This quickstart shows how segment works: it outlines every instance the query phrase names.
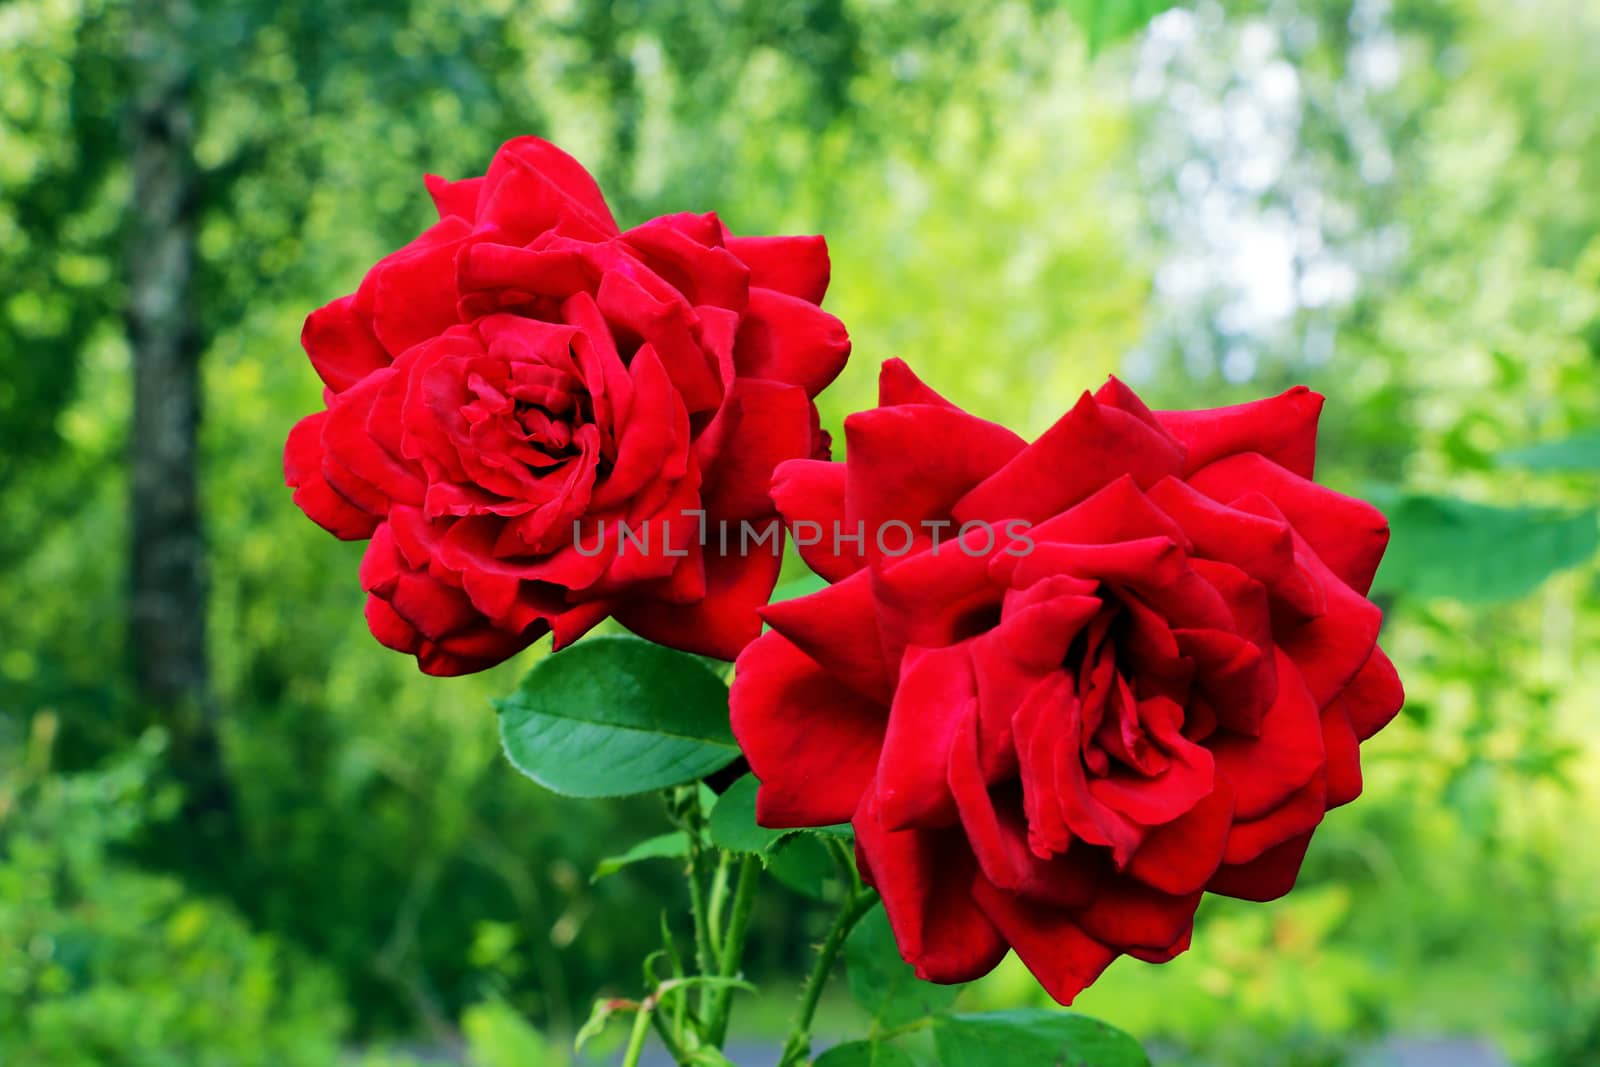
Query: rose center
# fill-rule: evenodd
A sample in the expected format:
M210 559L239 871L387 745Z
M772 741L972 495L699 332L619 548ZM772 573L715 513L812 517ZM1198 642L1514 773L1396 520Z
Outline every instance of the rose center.
M1130 772L1143 778L1161 775L1170 762L1166 753L1148 737L1134 680L1140 676L1127 649L1139 641L1132 611L1118 599L1107 598L1101 610L1075 637L1063 659L1063 669L1075 678L1079 709L1081 756L1086 769L1097 778Z

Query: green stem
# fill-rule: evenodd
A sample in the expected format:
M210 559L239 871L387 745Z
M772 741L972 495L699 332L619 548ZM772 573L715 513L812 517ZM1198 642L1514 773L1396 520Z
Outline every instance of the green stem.
M661 917L661 932L665 952L675 978L682 978L686 974L665 911ZM674 1034L682 1033L688 1008L687 999L687 991L681 989L674 992L671 998L672 1021L671 1026ZM655 1021L659 1027L666 1025L658 1013Z
M704 866L702 850L695 835L691 834L687 869L695 938L695 954L697 973L705 975L713 974L714 958L710 937L710 927L703 883ZM703 988L699 992L700 1014L704 1016L708 1002L708 992Z
M719 972L722 977L732 978L737 976L742 967L742 960L756 893L761 874L761 861L755 855L745 855L741 862L732 910L725 939L721 943ZM733 992L732 987L721 987L714 992L707 1024L707 1041L714 1047L720 1049L726 1036Z
M664 1045L675 1063L682 1065L686 1065L690 1063L688 1055L683 1049L674 1031L674 1027L660 1013L652 1013L651 1022Z
M650 1027L653 1010L642 1005L636 1015L622 1063L622 1067L638 1067L644 1046Z
M709 940L715 952L723 943L723 919L727 901L729 869L732 855L724 850L719 852L718 861L712 878L708 912Z
M852 894L859 894L865 891L861 876L855 864L852 848L836 837L830 834L823 834L822 839L840 872L841 878Z
M876 902L876 894L870 891L852 892L845 901L820 950L818 959L805 985L800 1006L778 1067L793 1067L806 1061L810 1048L810 1030L823 989L829 979L838 955L847 937L854 926Z

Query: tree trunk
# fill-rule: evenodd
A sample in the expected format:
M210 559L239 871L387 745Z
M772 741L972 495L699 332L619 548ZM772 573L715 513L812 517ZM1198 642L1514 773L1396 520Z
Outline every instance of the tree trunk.
M172 746L172 766L189 789L190 809L213 812L226 794L207 659L204 542L198 487L201 331L194 296L199 175L194 155L193 73L187 40L194 21L188 0L134 0L128 46L133 88L128 131L132 181L127 269L127 332L132 355L134 393L131 456L130 650L137 695L145 713L168 728Z

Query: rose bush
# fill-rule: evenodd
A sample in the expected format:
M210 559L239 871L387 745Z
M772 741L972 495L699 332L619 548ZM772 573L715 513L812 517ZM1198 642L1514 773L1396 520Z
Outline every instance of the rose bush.
M372 539L360 569L371 631L384 645L414 655L428 674L461 674L497 664L549 631L560 648L609 614L643 636L677 648L730 659L760 630L756 609L769 598L780 562L776 551L726 552L699 532L719 524L775 518L766 487L781 460L829 454L811 399L838 374L850 350L842 324L818 307L830 277L826 246L821 237L733 237L714 214L665 216L621 233L591 175L558 148L532 137L510 141L497 152L485 176L456 182L427 178L440 219L416 239L372 267L357 290L309 315L301 340L325 387L325 407L294 426L285 449L285 474L298 506L341 539Z
M1213 410L1153 413L1116 379L1080 402L1034 443L954 407L894 360L883 367L879 407L846 419L847 463L799 459L779 466L772 494L794 530L811 523L802 553L830 587L763 610L772 628L739 656L732 696L732 726L760 784L756 819L770 828L854 823L861 874L882 894L900 951L923 978L950 983L983 975L1012 947L1053 997L1066 1004L1121 953L1160 963L1186 950L1203 891L1266 901L1290 890L1316 824L1362 789L1358 745L1390 720L1403 702L1399 680L1377 642L1381 611L1365 596L1389 537L1381 513L1311 481L1321 397L1302 388L1251 404Z

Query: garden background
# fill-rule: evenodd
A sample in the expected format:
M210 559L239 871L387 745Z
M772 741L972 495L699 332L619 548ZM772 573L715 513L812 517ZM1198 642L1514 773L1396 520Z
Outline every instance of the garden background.
M282 440L320 388L297 343L301 320L432 218L421 174L478 174L502 139L530 131L553 139L594 169L624 226L666 211L716 209L737 232L826 232L835 266L827 307L850 326L856 355L821 403L825 427L871 401L878 362L896 355L965 407L1034 434L1114 371L1157 406L1205 407L1307 384L1327 394L1318 477L1381 502L1395 534L1379 583L1389 649L1410 692L1403 717L1364 748L1367 794L1323 824L1295 893L1269 906L1208 899L1191 952L1163 968L1122 960L1078 1003L1183 1065L1339 1065L1420 1036L1471 1038L1521 1064L1600 1063L1600 572L1595 565L1600 471L1600 10L1591 0L1267 0L1002 2L859 0L233 0L0 0L0 1062L25 1067L398 1067L450 1055L480 1067L560 1064L596 993L629 993L664 909L680 921L682 883L668 862L639 863L595 881L598 862L665 828L649 799L584 805L545 794L504 762L488 697L510 690L543 646L479 677L431 680L366 634L356 573L361 546L335 542L292 507L280 474ZM780 989L735 1016L746 1044L779 1032L825 914L801 895L765 894L752 933L753 970ZM1004 1008L1045 999L1015 960L962 993L962 1005ZM818 1031L850 1036L863 1026L839 983Z

